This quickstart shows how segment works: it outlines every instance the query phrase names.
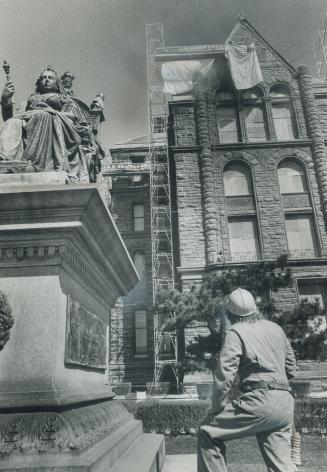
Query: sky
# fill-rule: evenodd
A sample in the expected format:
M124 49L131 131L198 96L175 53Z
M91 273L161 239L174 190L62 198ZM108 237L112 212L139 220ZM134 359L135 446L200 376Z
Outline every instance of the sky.
M33 92L35 81L42 69L50 64L61 74L68 69L75 74L74 89L78 97L89 104L97 91L103 91L105 95L105 121L102 125L101 138L105 148L111 147L122 141L147 133L146 35L145 30L147 23L163 23L165 46L171 46L222 43L234 26L239 13L244 14L257 30L295 66L305 63L314 71L314 61L312 48L318 38L318 30L324 28L326 22L327 0L0 0L0 62L6 59L11 67L11 77L15 85L15 101L18 105ZM5 84L5 74L0 68L0 88Z

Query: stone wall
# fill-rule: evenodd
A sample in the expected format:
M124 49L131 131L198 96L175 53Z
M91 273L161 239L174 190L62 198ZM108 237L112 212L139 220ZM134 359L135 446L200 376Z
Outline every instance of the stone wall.
M154 363L153 340L152 289L152 278L151 267L152 263L151 252L151 221L149 187L149 176L145 174L143 184L139 185L133 184L132 175L119 176L113 179L112 198L112 211L117 225L132 259L136 251L141 251L145 257L145 279L143 283L139 282L127 296L120 299L111 314L110 355L110 375L112 383L131 382L135 385L144 385L144 382L153 380ZM135 355L135 337L134 314L136 310L145 310L147 314L147 338L148 350L145 355ZM133 231L133 204L144 204L144 231ZM123 162L128 159L125 155Z

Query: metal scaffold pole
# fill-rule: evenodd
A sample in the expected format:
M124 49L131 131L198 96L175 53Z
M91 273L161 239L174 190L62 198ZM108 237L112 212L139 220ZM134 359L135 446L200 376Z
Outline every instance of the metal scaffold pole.
M163 33L163 24L146 24L147 57L148 105L149 117L149 150L150 172L151 222L152 252L152 273L153 295L153 307L156 303L158 290L162 288L174 288L174 272L172 238L171 203L171 195L168 148L168 136L167 132L168 122L168 105L166 97L163 91L163 85L160 73L160 65L156 60L156 56L164 46ZM159 317L155 312L154 317L154 358L155 362L154 375L154 386L160 381L164 369L171 368L177 380L176 363L177 352L176 347L176 332L161 332L161 323Z
M326 18L325 23L323 29L318 29L318 39L313 47L313 51L314 55L316 70L317 77L324 81L327 81L327 12L325 13Z

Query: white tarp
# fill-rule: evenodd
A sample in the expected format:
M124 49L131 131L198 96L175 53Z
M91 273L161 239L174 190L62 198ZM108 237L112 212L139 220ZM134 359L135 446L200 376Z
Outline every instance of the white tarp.
M254 45L252 42L249 46L243 45L239 45L232 43L226 44L225 53L230 69L232 78L235 86L238 90L248 89L263 81L262 74Z
M194 76L198 73L205 75L213 64L214 59L202 59L200 60L194 60L172 61L163 63L161 69L161 74L164 81L164 87L163 89L164 93L169 93L174 95L183 94L189 92L193 89L193 82Z

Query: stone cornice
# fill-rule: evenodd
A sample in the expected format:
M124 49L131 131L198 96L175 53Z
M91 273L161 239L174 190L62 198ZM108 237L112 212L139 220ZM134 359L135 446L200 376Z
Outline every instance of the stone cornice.
M116 297L126 295L138 280L137 275L122 239L95 186L91 185L78 185L74 186L54 186L46 188L36 188L32 186L15 189L0 194L0 245L2 257L0 261L2 268L34 266L57 266L73 273L85 282L98 296L112 299Z
M229 151L236 150L241 151L239 150L260 149L278 148L293 147L309 147L313 144L311 140L297 140L295 141L273 141L258 143L243 143L221 144L211 144L211 151L220 150L228 152ZM174 153L178 153L199 152L201 146L196 146L192 145L188 146L187 145L181 146L170 146L170 150ZM327 138L325 142L327 146Z

